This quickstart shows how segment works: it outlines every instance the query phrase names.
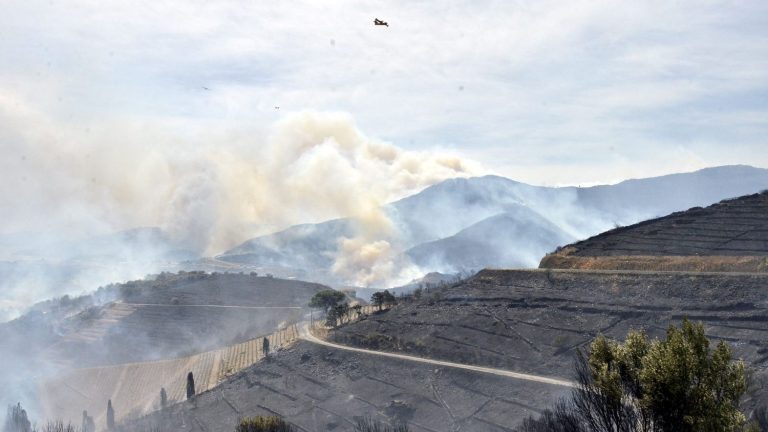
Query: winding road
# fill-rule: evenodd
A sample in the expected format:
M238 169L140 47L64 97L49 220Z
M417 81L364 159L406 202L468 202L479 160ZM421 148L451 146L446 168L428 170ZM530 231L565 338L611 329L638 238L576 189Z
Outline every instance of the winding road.
M550 377L479 366L451 362L401 354L363 349L337 344L319 338L313 335L310 331L308 322L301 327L300 338L309 342L333 348L338 349L374 355L441 366L467 370L535 382L566 387L576 387L576 383L562 379Z

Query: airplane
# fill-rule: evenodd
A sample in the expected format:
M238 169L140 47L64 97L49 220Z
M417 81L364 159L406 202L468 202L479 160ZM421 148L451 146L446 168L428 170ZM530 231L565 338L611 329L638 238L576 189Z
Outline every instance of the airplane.
M374 21L374 25L383 26L387 26L388 28L388 23L378 19L379 18L375 18Z

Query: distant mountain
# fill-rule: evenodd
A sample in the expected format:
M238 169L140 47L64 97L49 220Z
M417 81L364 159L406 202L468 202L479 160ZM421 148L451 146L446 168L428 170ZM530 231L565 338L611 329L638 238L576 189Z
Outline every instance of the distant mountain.
M563 244L575 239L538 213L518 204L516 207L503 213L487 218L464 229L452 236L418 245L405 252L417 266L444 272L471 270L487 267L498 268L534 268L539 262L534 258L542 256L551 250L551 245Z
M588 237L615 227L629 224L698 206L705 206L724 199L753 193L768 188L768 170L740 165L709 168L689 173L626 181L613 185L586 187L548 187L534 186L497 176L450 179L429 187L418 193L387 205L385 210L399 231L399 247L426 272L440 270L445 272L511 265L535 265L546 251L551 251L561 244ZM295 226L274 234L254 238L218 256L219 260L256 265L270 264L330 274L339 239L355 235L354 223L349 219L338 219L319 224ZM542 232L530 232L522 227ZM523 218L515 224L515 217ZM522 232L523 236L513 235Z
M280 232L251 239L217 257L226 261L243 264L256 264L260 266L280 266L304 269L322 269L329 268L333 263L337 239L354 235L353 225L349 219L338 219L316 224L305 224L293 226Z

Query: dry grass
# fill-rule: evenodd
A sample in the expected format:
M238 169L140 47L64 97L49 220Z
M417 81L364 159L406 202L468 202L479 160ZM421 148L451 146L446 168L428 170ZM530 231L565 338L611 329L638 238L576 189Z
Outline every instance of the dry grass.
M540 263L539 268L559 269L604 270L672 271L719 272L768 272L768 257L760 256L613 256L593 257L569 256L556 253L545 256Z

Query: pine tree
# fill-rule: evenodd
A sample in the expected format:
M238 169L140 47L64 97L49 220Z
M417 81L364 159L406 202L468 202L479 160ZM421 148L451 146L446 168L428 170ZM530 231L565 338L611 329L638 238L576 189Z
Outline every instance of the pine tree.
M264 336L262 344L263 355L266 357L267 357L270 351L270 343L268 338Z
M165 409L167 406L167 394L165 388L163 387L160 392L160 401L161 409Z
M186 389L187 399L189 399L193 398L196 392L195 391L195 386L193 374L192 372L189 372L187 376L187 385Z

